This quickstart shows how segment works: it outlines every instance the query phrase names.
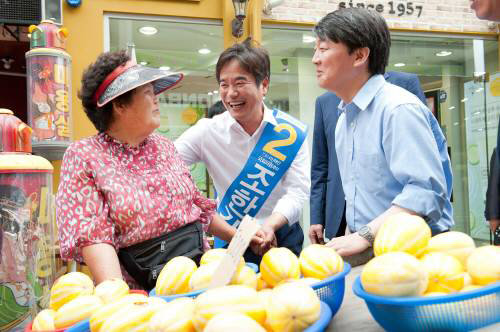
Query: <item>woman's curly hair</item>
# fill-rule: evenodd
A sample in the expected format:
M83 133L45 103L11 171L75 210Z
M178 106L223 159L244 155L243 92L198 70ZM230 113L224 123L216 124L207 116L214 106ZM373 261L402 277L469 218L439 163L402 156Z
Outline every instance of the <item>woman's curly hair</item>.
M112 108L113 102L117 102L127 104L131 101L131 97L134 90L128 92L116 98L102 107L98 107L94 100L94 95L99 86L104 80L114 69L130 60L130 57L125 50L111 52L106 52L99 55L95 62L88 66L83 73L81 83L81 88L78 93L78 97L81 99L84 110L88 118L99 132L103 132L108 129L113 119L113 115Z

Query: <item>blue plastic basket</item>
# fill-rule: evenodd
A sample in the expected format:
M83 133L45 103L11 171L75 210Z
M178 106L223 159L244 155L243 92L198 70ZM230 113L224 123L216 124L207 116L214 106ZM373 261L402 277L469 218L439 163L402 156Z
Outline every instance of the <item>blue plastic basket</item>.
M329 324L332 318L332 312L330 308L325 302L321 301L321 311L320 316L316 322L303 331L306 332L321 332L325 331Z
M88 319L86 319L74 325L66 330L66 332L90 332L90 323Z
M325 302L328 305L332 312L333 317L339 309L342 303L344 297L345 285L345 276L350 272L351 268L350 264L344 261L344 267L343 271L335 275L325 279L320 282L311 285L311 286L319 297L321 301Z
M162 298L163 299L168 302L169 302L177 298L184 297L186 297L195 298L206 290L206 289L199 290L191 292L173 295L167 296L161 295L157 295L155 289L154 287L154 289L150 291L149 296L153 296Z
M373 318L387 331L468 331L500 322L500 282L471 291L443 296L421 297L387 297L370 294L364 291L358 276L353 285L353 292L358 296L364 299Z

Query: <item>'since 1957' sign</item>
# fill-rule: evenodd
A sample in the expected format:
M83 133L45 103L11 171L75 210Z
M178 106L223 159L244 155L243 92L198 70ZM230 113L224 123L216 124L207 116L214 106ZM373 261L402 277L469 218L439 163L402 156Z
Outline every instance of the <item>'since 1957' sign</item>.
M371 9L375 10L380 13L384 13L385 12L392 15L397 14L397 16L401 16L405 15L410 16L415 15L418 17L420 17L422 13L423 7L422 5L414 5L413 2L406 2L390 1L385 5L380 3L376 4L371 3L369 4L362 2L353 2L353 0L348 1L344 1L340 2L338 7L341 8L354 7Z

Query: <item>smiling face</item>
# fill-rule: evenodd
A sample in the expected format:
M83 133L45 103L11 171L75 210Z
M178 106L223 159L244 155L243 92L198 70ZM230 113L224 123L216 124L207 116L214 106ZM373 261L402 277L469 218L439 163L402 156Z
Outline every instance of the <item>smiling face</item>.
M481 19L485 19L495 21L500 21L500 4L498 0L471 0L471 7L476 13L477 17Z
M317 38L315 47L315 51L312 60L313 63L316 67L316 74L318 83L320 87L336 93L338 94L340 89L348 83L355 65L355 56L354 52L350 54L347 46L342 43L336 43L327 39L323 40Z
M257 85L254 76L243 69L237 60L232 60L223 67L220 72L220 81L219 85L220 95L225 107L230 113L232 117L244 127L262 119L263 109L263 99L267 92L269 83L267 78L263 80L259 86Z

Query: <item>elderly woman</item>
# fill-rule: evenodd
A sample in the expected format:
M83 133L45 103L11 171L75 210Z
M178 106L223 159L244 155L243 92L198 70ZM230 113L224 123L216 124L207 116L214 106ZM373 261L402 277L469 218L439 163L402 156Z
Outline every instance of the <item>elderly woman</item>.
M56 200L56 213L59 230L60 252L63 259L74 259L87 264L97 283L110 278L124 278L133 287L152 288L163 265L171 258L182 255L197 259L202 254L205 243L202 229L227 240L231 239L235 232L221 217L215 214L215 203L201 195L193 182L188 169L181 160L170 140L152 132L160 126L160 113L157 95L174 86L182 79L182 74L168 74L157 69L140 66L130 60L125 51L102 53L84 72L79 96L88 117L98 131L97 135L73 143L66 151L63 160L59 187Z

